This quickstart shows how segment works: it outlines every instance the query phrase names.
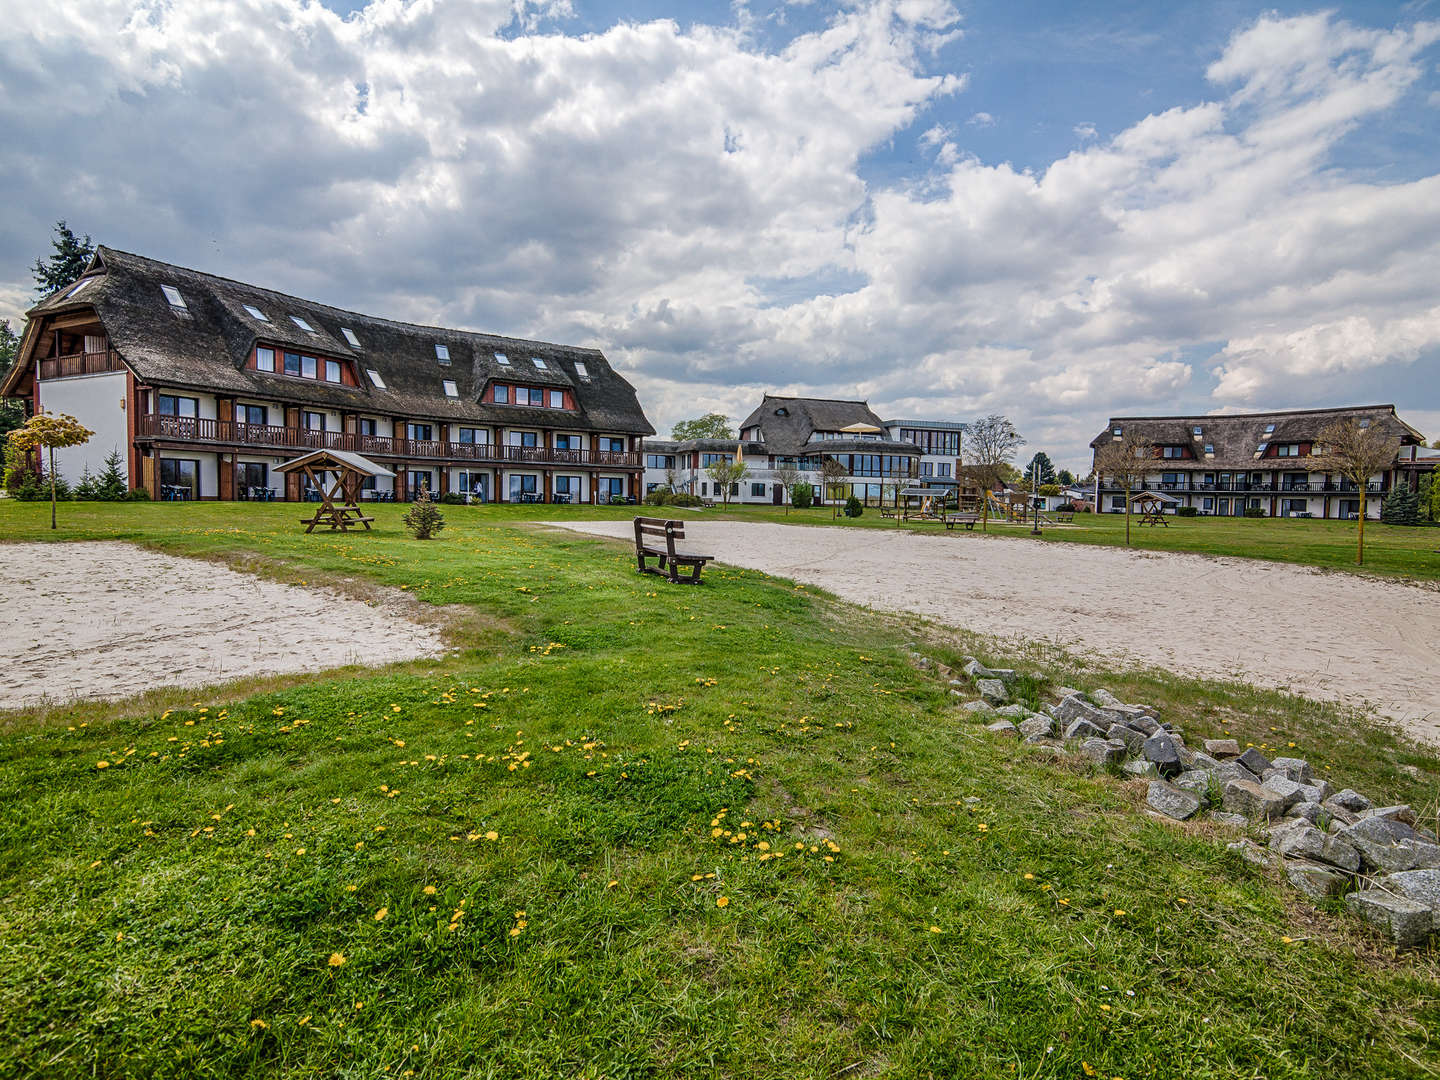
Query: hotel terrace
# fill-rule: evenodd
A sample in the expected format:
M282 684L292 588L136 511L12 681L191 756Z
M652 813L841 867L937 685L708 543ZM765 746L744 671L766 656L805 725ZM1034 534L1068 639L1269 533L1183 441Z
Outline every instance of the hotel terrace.
M632 388L597 350L402 323L347 311L100 246L83 276L33 308L1 395L27 398L31 409L73 415L97 434L84 446L57 452L57 469L73 482L85 468L98 473L111 450L119 451L130 488L145 487L155 497L192 499L305 498L299 475L277 476L276 465L319 448L357 452L391 469L396 476L369 482L368 498L413 499L423 485L435 494L460 493L488 501L607 502L613 497L638 498L643 468L642 438L653 433Z
M1435 452L1425 450L1422 434L1399 418L1392 404L1235 415L1152 417L1115 417L1090 444L1097 455L1103 446L1138 433L1152 448L1153 466L1148 470L1142 487L1173 497L1173 507L1194 507L1201 515L1242 516L1247 510L1269 516L1352 519L1360 514L1363 500L1366 517L1377 518L1383 497L1397 482L1416 489L1420 474L1436 468ZM1306 466L1319 435L1329 424L1352 419L1364 428L1375 424L1400 445L1394 465L1372 477L1362 494L1354 483L1336 475L1309 471ZM1125 495L1111 477L1096 477L1095 486L1096 508L1103 512L1125 512Z

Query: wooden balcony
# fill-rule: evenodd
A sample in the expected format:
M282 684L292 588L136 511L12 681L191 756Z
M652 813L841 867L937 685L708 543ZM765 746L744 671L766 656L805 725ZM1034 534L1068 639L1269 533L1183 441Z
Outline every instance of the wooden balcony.
M138 437L145 439L206 444L229 448L252 448L261 452L325 449L349 451L372 457L411 461L420 460L512 466L523 465L549 466L570 465L597 468L643 468L643 453L554 449L482 443L459 443L436 440L418 440L243 423L232 421L150 414L139 418Z
M40 380L119 371L124 370L118 354L114 349L100 352L80 353L64 356L42 358L37 362Z

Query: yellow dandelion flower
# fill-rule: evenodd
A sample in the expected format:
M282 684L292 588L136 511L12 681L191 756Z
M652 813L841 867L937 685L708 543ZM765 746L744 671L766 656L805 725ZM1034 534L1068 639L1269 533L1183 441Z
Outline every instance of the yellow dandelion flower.
M375 913L374 920L378 922L382 921L388 916L388 907L382 907Z
M102 770L108 768L110 764L107 760L101 760L96 762L96 768Z
M250 1024L254 1029L261 1030L267 1029L269 1025L262 1019L257 1018L251 1020Z
M486 839L492 841L498 841L499 835L497 831L491 830L484 834Z
M618 886L618 880L610 880L607 884L606 888L613 888Z
M720 908L724 908L728 906L730 901L728 897L722 896L717 898L716 902L716 906Z
M938 934L942 932L938 926L933 925L929 927L929 932L933 934Z
M1117 916L1122 916L1126 915L1126 911L1123 909L1115 909L1114 914Z
M435 886L431 885L427 885L422 889L424 895L431 896L435 895L437 891Z
M1028 881L1030 880L1034 880L1034 876L1033 873L1026 873L1023 875L1023 879Z
M332 968L337 968L343 966L347 961L346 957L339 952L333 952L328 959L328 966Z

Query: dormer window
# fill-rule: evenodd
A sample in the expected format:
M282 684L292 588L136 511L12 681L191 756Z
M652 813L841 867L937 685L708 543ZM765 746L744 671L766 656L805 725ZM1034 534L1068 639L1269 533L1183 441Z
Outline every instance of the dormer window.
M510 366L510 362L508 356L502 352L495 352L494 355L496 362L503 366Z
M1363 430L1369 428L1371 424L1371 420L1367 418L1359 420L1358 427Z
M1122 437L1123 433L1123 428L1120 426L1115 426L1112 430L1112 435L1117 438Z
M536 357L532 357L532 362L538 370L548 370L546 363L542 358Z
M243 306L247 313L253 318L259 321L268 323L269 321L266 315L254 305L244 304Z
M448 345L437 343L434 346L436 358L443 365L449 365L451 361Z
M172 308L177 311L186 311L188 310L185 300L176 287L167 284L161 286L164 297Z
M1214 452L1214 445L1207 443L1204 447L1204 453L1213 456Z
M338 383L342 381L341 365L337 360L326 359L324 362L324 377L325 381Z
M1192 430L1193 436L1197 437L1201 437L1203 434L1203 429L1199 426L1195 426Z
M357 337L353 331L347 327L342 327L341 330L342 335L351 346L357 349L361 347Z
M787 408L783 406L774 410L774 415L778 417L788 417L789 413Z
M366 369L368 377L375 388L383 390L387 389L385 382L378 371L374 369Z
M316 333L313 327L302 317L292 314L289 317L296 326L305 331L312 334Z
M1265 434L1269 435L1274 433L1276 425L1272 423L1266 426L1264 430Z
M585 381L589 381L589 374L586 365L580 361L575 361L574 366L578 377Z
M442 380L442 385L445 395L452 398L458 398L459 395L457 383L453 380Z

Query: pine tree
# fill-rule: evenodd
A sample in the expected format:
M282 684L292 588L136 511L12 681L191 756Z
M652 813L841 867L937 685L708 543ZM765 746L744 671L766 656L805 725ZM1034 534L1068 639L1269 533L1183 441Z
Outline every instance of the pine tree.
M105 467L95 480L95 493L94 498L106 501L120 501L126 499L128 486L125 476L121 468L121 458L118 450L113 449L105 458Z
M1419 524L1418 503L1417 495L1404 485L1398 485L1391 490L1382 503L1381 521L1386 524L1412 526Z
M428 484L422 486L418 496L414 504L404 517L404 521L417 540L428 540L444 528L443 514L431 499Z
M43 297L80 278L94 254L94 247L88 234L82 240L61 220L55 224L56 238L51 242L54 252L47 261L37 258L32 270L36 284L38 297Z
M87 465L83 468L81 478L74 488L73 497L80 501L94 501L99 498L97 480L90 472Z

